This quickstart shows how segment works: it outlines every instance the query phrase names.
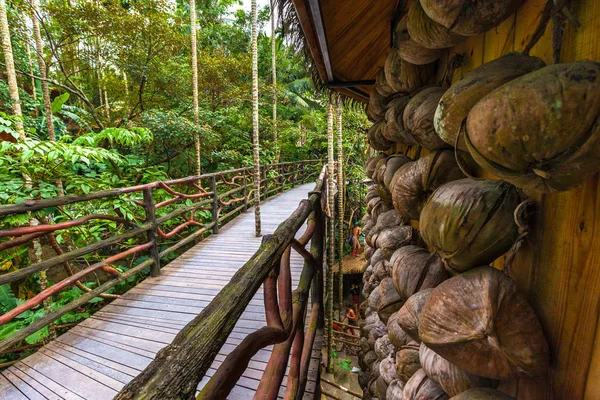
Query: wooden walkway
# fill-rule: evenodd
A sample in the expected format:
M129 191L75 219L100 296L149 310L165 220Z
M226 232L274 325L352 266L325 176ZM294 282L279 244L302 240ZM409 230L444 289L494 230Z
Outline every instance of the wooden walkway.
M254 236L254 212L250 211L236 218L220 230L220 234L209 237L163 268L161 277L146 279L134 288L29 357L15 364L0 374L0 399L49 399L98 400L111 399L150 363L157 352L171 342L177 333L205 307L259 247L261 239ZM204 384L232 349L248 334L265 325L262 287L250 303L222 348L200 386ZM313 187L311 182L269 199L261 207L263 233L271 233L297 206ZM269 348L257 353L229 397L236 400L252 399L271 352ZM317 333L305 398L311 398L315 388L315 381L320 362L321 332ZM304 261L296 252L292 252L291 265L294 288L297 284ZM279 395L285 391L285 381Z

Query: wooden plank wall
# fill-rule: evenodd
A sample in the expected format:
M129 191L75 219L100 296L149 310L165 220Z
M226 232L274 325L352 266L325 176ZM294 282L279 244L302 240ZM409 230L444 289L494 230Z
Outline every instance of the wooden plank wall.
M551 367L547 376L537 379L525 379L503 383L500 389L520 400L600 400L600 195L598 175L583 185L567 192L532 196L538 207L530 242L521 248L512 267L511 275L528 298L541 321L551 349ZM495 29L479 36L472 37L450 50L450 55L457 52L466 54L466 64L455 72L454 81L458 80L468 71L509 52L524 50L539 22L539 17L546 0L527 0L515 14ZM584 59L600 61L600 0L579 0L572 10L582 27L575 29L570 25L566 26L560 62L571 62ZM553 63L551 25L530 53L541 58L548 64ZM504 261L500 259L493 265L501 269ZM494 177L480 170L477 175Z

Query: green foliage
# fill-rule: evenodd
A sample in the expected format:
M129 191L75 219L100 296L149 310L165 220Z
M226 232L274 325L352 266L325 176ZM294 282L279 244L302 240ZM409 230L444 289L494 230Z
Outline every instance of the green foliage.
M347 371L351 371L352 369L352 362L350 358L349 357L345 359L338 362L338 368L341 370Z

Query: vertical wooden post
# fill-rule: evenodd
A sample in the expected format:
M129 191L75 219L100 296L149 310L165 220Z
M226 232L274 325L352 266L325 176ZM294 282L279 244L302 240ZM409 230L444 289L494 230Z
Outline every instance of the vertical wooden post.
M265 200L267 199L269 195L268 191L269 191L268 185L267 174L267 165L263 165L261 171L261 183L264 182L264 187L263 200Z
M150 222L152 224L152 228L147 231L147 236L148 242L153 242L153 246L149 250L150 259L151 257L154 262L150 269L151 276L155 277L160 275L160 258L158 250L157 237L157 224L155 216L155 205L152 198L152 188L146 188L143 192L144 207L146 215L146 223Z
M248 181L247 176L248 171L246 170L244 171L243 180L243 195L244 199L243 206L243 211L244 213L247 212L248 206L248 194L247 185Z
M284 176L284 169L283 164L280 164L278 168L279 170L279 176L280 192L283 192L284 190L284 181L285 183Z
M327 243L328 247L327 262L328 273L327 286L327 313L328 319L327 330L328 334L327 347L327 372L333 372L331 356L332 356L332 342L333 330L332 326L333 320L333 307L334 301L333 290L334 270L333 272L334 260L334 185L335 180L334 175L333 126L333 114L332 95L330 91L328 98L327 112L328 152L327 187L328 200L327 205L327 221L328 225L327 234Z
M218 207L219 203L218 202L218 198L216 180L216 175L212 175L210 183L210 190L212 193L212 208L211 210L212 214L212 218L214 225L212 229L214 234L219 234L219 226Z
M342 103L341 96L338 92L336 100L337 112L337 148L338 146L337 162L338 172L337 170L338 202L338 299L340 316L340 320L345 309L344 305L343 286L344 279L343 268L344 246L345 241L344 230L344 200L345 192L343 166L343 139L342 135L343 131L342 122Z

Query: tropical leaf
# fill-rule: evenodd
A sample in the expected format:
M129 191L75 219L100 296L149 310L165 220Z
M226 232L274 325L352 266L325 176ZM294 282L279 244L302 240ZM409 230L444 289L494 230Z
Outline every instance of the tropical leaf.
M69 98L70 97L70 93L66 92L58 96L52 101L51 106L51 110L53 114L54 114L58 113Z

